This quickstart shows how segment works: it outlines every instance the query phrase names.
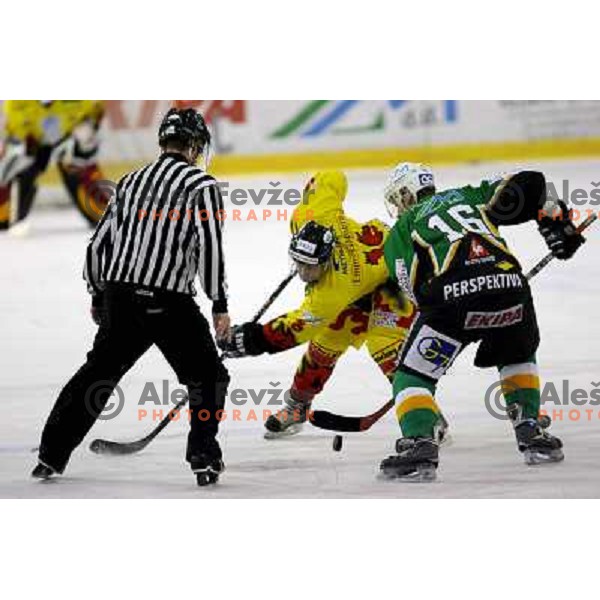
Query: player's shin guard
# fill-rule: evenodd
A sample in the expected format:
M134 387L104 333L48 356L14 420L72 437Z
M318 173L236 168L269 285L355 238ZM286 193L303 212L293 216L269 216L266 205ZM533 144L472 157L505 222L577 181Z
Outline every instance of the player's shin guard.
M314 342L310 342L307 350L302 358L294 377L292 388L295 399L311 403L315 396L320 393L331 376L338 360L341 354L335 351L326 349Z
M265 439L274 439L299 433L309 416L310 407L315 396L320 393L333 372L340 353L328 350L311 341L295 374L293 383L284 407L275 414L270 416L265 423L266 430Z
M422 482L435 480L438 463L438 448L436 428L442 417L434 399L436 384L431 380L399 370L394 379L394 393L396 401L396 412L404 437L396 441L396 454L385 458L380 465L380 473L383 478Z
M507 408L507 413L513 422L525 418L537 419L540 407L540 382L537 365L533 357L530 362L504 366L499 369L501 385Z
M394 396L396 400L396 414L404 436L414 438L418 437L435 438L435 428L440 419L440 412L434 399L436 386L433 381L399 370L394 379Z
M561 462L564 458L561 440L547 432L540 424L538 417L540 405L540 384L537 366L534 358L530 362L506 366L499 369L503 392L507 406L507 413L513 423L519 451L522 452L526 463L532 465L553 462Z

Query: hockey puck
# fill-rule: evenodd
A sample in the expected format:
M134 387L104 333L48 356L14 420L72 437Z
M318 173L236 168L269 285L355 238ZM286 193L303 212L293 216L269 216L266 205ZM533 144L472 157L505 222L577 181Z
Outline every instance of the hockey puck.
M337 452L341 451L343 443L343 437L340 435L336 435L333 439L333 443L332 448L333 446L333 451Z

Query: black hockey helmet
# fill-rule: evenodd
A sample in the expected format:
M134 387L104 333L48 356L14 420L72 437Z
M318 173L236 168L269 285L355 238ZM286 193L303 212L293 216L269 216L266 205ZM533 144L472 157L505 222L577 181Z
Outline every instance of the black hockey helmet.
M289 254L292 259L300 263L311 265L322 265L328 262L333 250L335 240L333 232L330 228L319 224L314 221L307 221L302 227L292 238L289 248Z
M158 137L160 146L163 147L170 142L177 142L189 147L196 147L200 153L205 154L211 141L211 136L204 119L200 113L191 108L183 109L171 108L164 117L159 127Z

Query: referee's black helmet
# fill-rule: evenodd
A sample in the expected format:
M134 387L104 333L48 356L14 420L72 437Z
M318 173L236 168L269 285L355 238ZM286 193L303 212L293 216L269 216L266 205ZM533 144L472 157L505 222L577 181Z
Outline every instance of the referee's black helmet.
M206 153L211 141L211 136L203 116L195 110L190 108L185 109L171 108L164 117L160 125L158 135L159 141L159 145L163 148L170 143L174 143L188 147L195 147L202 154Z

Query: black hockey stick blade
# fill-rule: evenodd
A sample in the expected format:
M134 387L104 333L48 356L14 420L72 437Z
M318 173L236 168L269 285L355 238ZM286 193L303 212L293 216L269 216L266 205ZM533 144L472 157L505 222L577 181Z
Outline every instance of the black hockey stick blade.
M395 403L391 398L386 404L372 414L360 417L352 417L334 414L328 411L317 410L312 412L310 418L311 424L319 428L332 431L345 432L362 432L367 430L393 407Z
M175 405L157 426L157 427L142 439L131 442L118 442L101 439L96 439L91 442L89 449L96 454L113 455L125 455L137 453L142 450L168 425L175 415L187 402L187 396Z
M361 431L360 427L361 417L355 417L339 415L323 410L317 410L312 412L309 422L314 426L326 430L340 432L357 432Z
M144 439L131 442L122 442L124 443L101 439L96 439L91 442L89 449L96 454L109 455L127 455L136 453L144 449L151 440Z

